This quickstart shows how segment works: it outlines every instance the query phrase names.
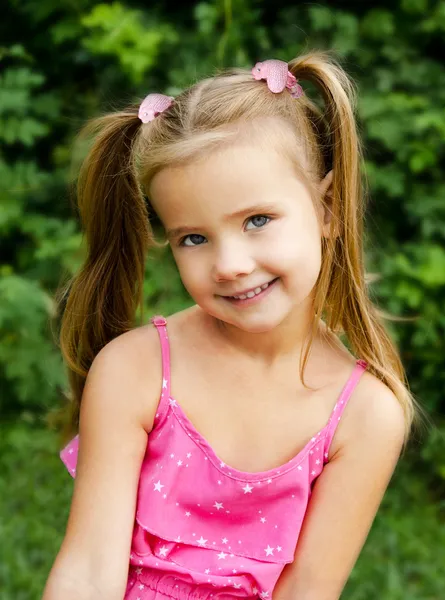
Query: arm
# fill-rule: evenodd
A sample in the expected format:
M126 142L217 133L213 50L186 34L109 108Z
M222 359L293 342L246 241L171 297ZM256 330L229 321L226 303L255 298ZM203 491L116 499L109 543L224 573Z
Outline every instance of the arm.
M404 417L402 409L395 396L386 386L371 375L365 374L356 391L353 405L349 404L345 412L342 435L342 443L315 483L298 542L293 563L286 565L273 593L273 600L338 600L354 565L364 544L396 465L402 448L404 432ZM341 434L339 425L337 434Z
M125 591L140 469L146 448L147 432L151 429L161 386L161 375L150 375L152 358L147 357L147 339L151 335L145 330L145 341L138 329L118 337L102 349L95 359L88 374L82 400L80 419L80 442L77 470L72 501L65 537L49 576L42 600L121 600Z

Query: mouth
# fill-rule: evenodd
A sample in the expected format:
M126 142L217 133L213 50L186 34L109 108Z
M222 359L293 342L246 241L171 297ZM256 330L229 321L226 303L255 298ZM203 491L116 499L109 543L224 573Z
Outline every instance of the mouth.
M249 305L254 303L260 299L268 295L275 285L279 278L275 278L269 282L265 283L260 286L253 288L238 295L228 296L223 296L224 299L234 304L245 305Z

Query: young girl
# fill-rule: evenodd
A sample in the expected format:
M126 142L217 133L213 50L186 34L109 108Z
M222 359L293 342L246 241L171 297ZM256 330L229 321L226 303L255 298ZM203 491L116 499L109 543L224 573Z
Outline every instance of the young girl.
M69 367L80 432L60 454L76 481L66 535L46 585L43 600L164 600L227 600L234 597L288 600L338 600L364 543L419 408L407 389L400 359L369 298L365 284L362 251L363 200L360 185L360 149L354 118L354 85L330 54L313 52L290 61L266 60L250 70L234 69L196 83L175 98L151 93L140 105L96 119L85 131L99 133L81 169L78 192L80 212L88 243L86 263L70 287L60 338ZM160 219L184 286L196 304L167 318L154 315L148 324L134 328L135 311L141 299L145 259L154 242L149 216L152 212ZM304 80L322 93L323 108L310 99Z

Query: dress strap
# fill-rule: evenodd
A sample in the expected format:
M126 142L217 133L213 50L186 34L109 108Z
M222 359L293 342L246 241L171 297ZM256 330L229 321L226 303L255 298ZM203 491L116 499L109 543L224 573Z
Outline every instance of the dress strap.
M353 392L361 377L368 367L366 361L359 359L356 364L339 397L335 405L328 422L327 429L328 429L324 444L324 454L325 460L327 460L329 451L336 429L348 402Z
M162 377L163 375L161 400L165 397L168 403L170 396L170 350L168 338L168 334L166 326L167 322L165 318L159 314L150 319L152 323L156 326L160 339L162 359Z

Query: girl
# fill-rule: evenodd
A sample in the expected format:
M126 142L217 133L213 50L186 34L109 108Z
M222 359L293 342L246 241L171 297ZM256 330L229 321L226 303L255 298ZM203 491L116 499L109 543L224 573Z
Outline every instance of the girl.
M69 365L79 433L62 452L62 459L76 480L66 535L45 587L44 600L169 600L251 598L290 600L337 600L363 545L419 409L406 386L401 361L366 292L362 253L362 196L360 186L360 149L354 118L354 85L330 54L313 52L288 63L269 59L250 70L235 69L198 82L175 98L151 93L140 105L96 119L85 131L100 130L81 170L78 187L79 207L89 246L86 262L70 289L61 330L62 349ZM155 244L148 214L159 217L183 283L196 304L167 318L155 316L143 327L133 327L136 306L140 303L146 253ZM324 109L313 102L297 81L310 81L322 94Z

